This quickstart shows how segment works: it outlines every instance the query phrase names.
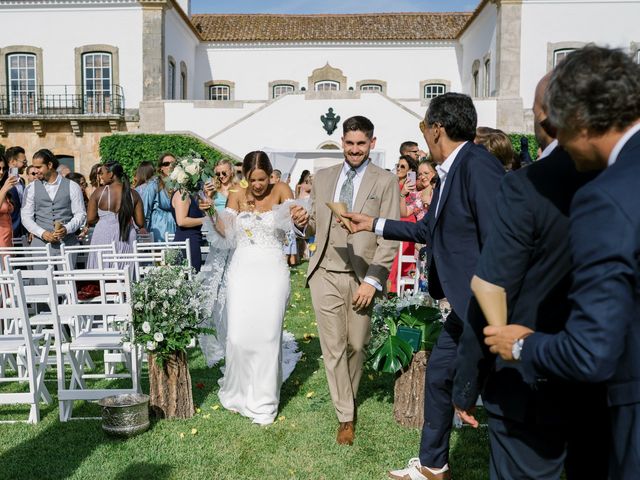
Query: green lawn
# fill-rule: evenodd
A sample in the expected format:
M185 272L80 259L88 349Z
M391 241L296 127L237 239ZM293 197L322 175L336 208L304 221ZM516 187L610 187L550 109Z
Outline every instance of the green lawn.
M302 287L307 264L292 270L292 290L291 305L285 321L286 328L295 334L304 355L293 374L282 387L280 417L276 423L267 427L252 425L250 420L220 408L217 396L219 368L207 369L199 350L191 351L190 363L197 413L194 418L184 421L154 421L149 431L127 441L111 439L103 434L99 420L76 420L66 423L59 422L57 403L42 409L42 421L37 425L19 424L0 424L0 479L63 478L90 479L332 479L384 479L387 470L402 467L410 457L416 456L420 431L400 427L393 420L393 376L366 372L360 390L356 443L351 447L342 447L335 444L336 421L326 383L309 292ZM451 465L457 480L488 479L488 441L486 429L463 429L453 431ZM1 406L0 420L27 418L28 408L22 406ZM88 403L78 403L74 411L75 416L100 416L99 406ZM47 384L52 394L56 385L51 371ZM146 370L142 389L147 390ZM305 340L305 333L317 336Z

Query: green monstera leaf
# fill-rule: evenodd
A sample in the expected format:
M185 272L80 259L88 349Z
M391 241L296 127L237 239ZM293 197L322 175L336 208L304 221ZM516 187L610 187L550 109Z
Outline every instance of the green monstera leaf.
M382 345L375 351L370 360L372 368L377 371L388 373L394 373L408 366L413 356L413 350L410 344L395 335L390 335Z

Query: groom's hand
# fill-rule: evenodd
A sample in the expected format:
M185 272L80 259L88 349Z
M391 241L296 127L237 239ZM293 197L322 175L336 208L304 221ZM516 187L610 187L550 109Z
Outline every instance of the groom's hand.
M309 219L309 215L307 211L302 207L297 205L293 205L290 209L292 220L295 226L300 228L302 230L307 226Z
M359 310L366 309L370 304L376 292L375 287L366 282L362 282L359 286L356 292L352 302L355 310Z
M370 216L364 214L354 213L344 213L343 216L348 219L351 220L351 224L353 233L362 231L373 232L373 222L374 218Z

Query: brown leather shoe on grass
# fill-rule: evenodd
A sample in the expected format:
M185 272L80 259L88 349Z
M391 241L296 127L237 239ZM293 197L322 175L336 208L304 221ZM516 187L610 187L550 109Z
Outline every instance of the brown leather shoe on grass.
M351 420L350 422L341 422L338 428L336 441L340 445L353 445L355 434L355 429L354 424Z

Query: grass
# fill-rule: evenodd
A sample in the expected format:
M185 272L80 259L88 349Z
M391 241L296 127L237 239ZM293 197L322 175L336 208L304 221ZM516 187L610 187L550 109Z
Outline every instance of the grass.
M191 420L153 421L149 432L127 440L111 439L102 433L100 420L76 420L65 423L58 422L58 403L41 408L42 420L38 425L18 424L0 424L0 479L63 478L86 479L306 479L384 479L387 470L403 467L409 458L417 455L420 431L398 426L393 419L393 376L366 372L360 387L357 436L353 447L339 447L335 442L337 422L328 392L309 292L304 287L305 265L292 270L292 289L291 304L285 320L286 329L294 333L304 354L292 375L282 387L280 417L273 425L266 427L252 425L250 420L222 409L217 398L219 368L208 369L199 350L193 350L189 358L197 413ZM488 441L486 429L464 428L453 432L451 446L451 466L457 480L478 480L488 478ZM29 409L24 406L1 406L0 420L27 418ZM75 416L100 416L99 406L91 403L78 402L74 411ZM47 382L50 391L55 391L55 378L50 371ZM148 389L145 371L143 389Z

